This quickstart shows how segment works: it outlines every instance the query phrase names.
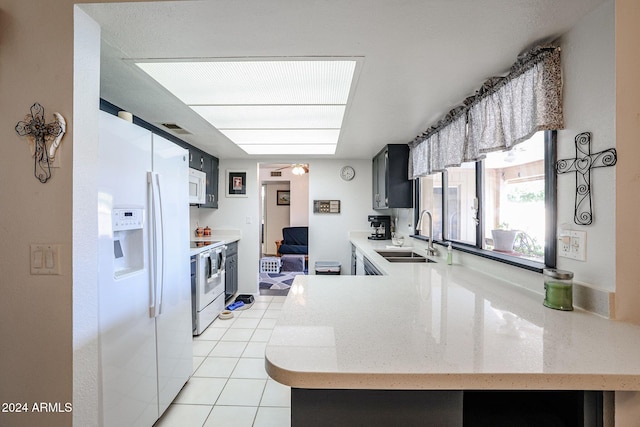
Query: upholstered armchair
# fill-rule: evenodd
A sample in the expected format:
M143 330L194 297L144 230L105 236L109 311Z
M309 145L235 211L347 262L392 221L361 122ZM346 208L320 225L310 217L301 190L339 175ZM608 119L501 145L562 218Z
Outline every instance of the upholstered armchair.
M285 254L302 255L308 256L308 227L304 226L302 227L286 227L282 229L283 239L276 242L277 256L280 256Z

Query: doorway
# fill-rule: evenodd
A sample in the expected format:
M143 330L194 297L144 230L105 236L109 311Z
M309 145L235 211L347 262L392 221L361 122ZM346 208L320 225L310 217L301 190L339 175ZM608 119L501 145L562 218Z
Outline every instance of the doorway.
M277 248L276 241L282 240L282 228L291 226L290 219L290 185L289 181L268 181L262 183L261 190L262 217L261 220L261 257L270 256L277 256Z
M283 228L288 227L308 227L309 221L309 164L303 164L295 172L303 171L303 173L294 173L295 164L270 163L272 164L259 164L260 190L260 218L261 222L260 239L259 291L263 295L286 295L296 275L307 273L307 266L304 255L300 260L293 256L282 258L276 243L283 239Z

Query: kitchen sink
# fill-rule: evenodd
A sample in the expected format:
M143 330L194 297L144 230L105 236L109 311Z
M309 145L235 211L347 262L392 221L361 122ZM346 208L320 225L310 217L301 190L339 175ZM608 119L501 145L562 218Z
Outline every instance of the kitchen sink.
M428 258L412 251L393 250L393 251L376 250L377 253L390 262L436 262Z

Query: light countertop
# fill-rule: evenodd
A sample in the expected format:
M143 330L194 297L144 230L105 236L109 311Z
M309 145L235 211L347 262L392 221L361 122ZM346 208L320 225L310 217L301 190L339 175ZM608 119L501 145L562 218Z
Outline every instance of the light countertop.
M437 263L390 263L374 252L374 248L384 248L391 242L372 242L364 238L352 237L351 242L386 275L380 276L296 276L266 350L266 368L272 378L284 384L301 388L363 389L489 389L640 390L640 326L609 320L579 309L569 312L553 310L543 306L541 295L458 265L448 266L441 260Z
M240 240L240 233L232 230L226 230L218 231L214 230L210 236L197 237L193 235L190 240L193 242L195 241L200 242L204 242L203 246L195 248L190 248L190 256L196 255L204 250L209 249L216 246L220 244L228 244Z

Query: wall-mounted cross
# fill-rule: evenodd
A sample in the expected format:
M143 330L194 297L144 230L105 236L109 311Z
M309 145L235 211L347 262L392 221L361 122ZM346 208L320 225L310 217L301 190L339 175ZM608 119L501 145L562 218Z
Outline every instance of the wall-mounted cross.
M574 222L579 225L588 225L592 223L593 219L590 184L592 168L612 166L616 164L617 160L617 154L615 148L611 148L597 153L591 153L591 135L589 131L576 135L575 142L576 156L572 159L565 159L557 161L556 166L557 173L560 174L571 172L575 172L576 180L575 207Z
M25 120L18 123L15 128L16 132L21 136L25 136L29 138L31 143L31 150L34 157L34 174L40 182L45 183L51 176L51 171L50 160L54 157L55 153L66 130L66 123L63 117L58 113L54 113L55 122L47 124L45 120L44 109L38 102L31 106L30 113L25 118ZM49 146L47 148L47 142L49 142Z

